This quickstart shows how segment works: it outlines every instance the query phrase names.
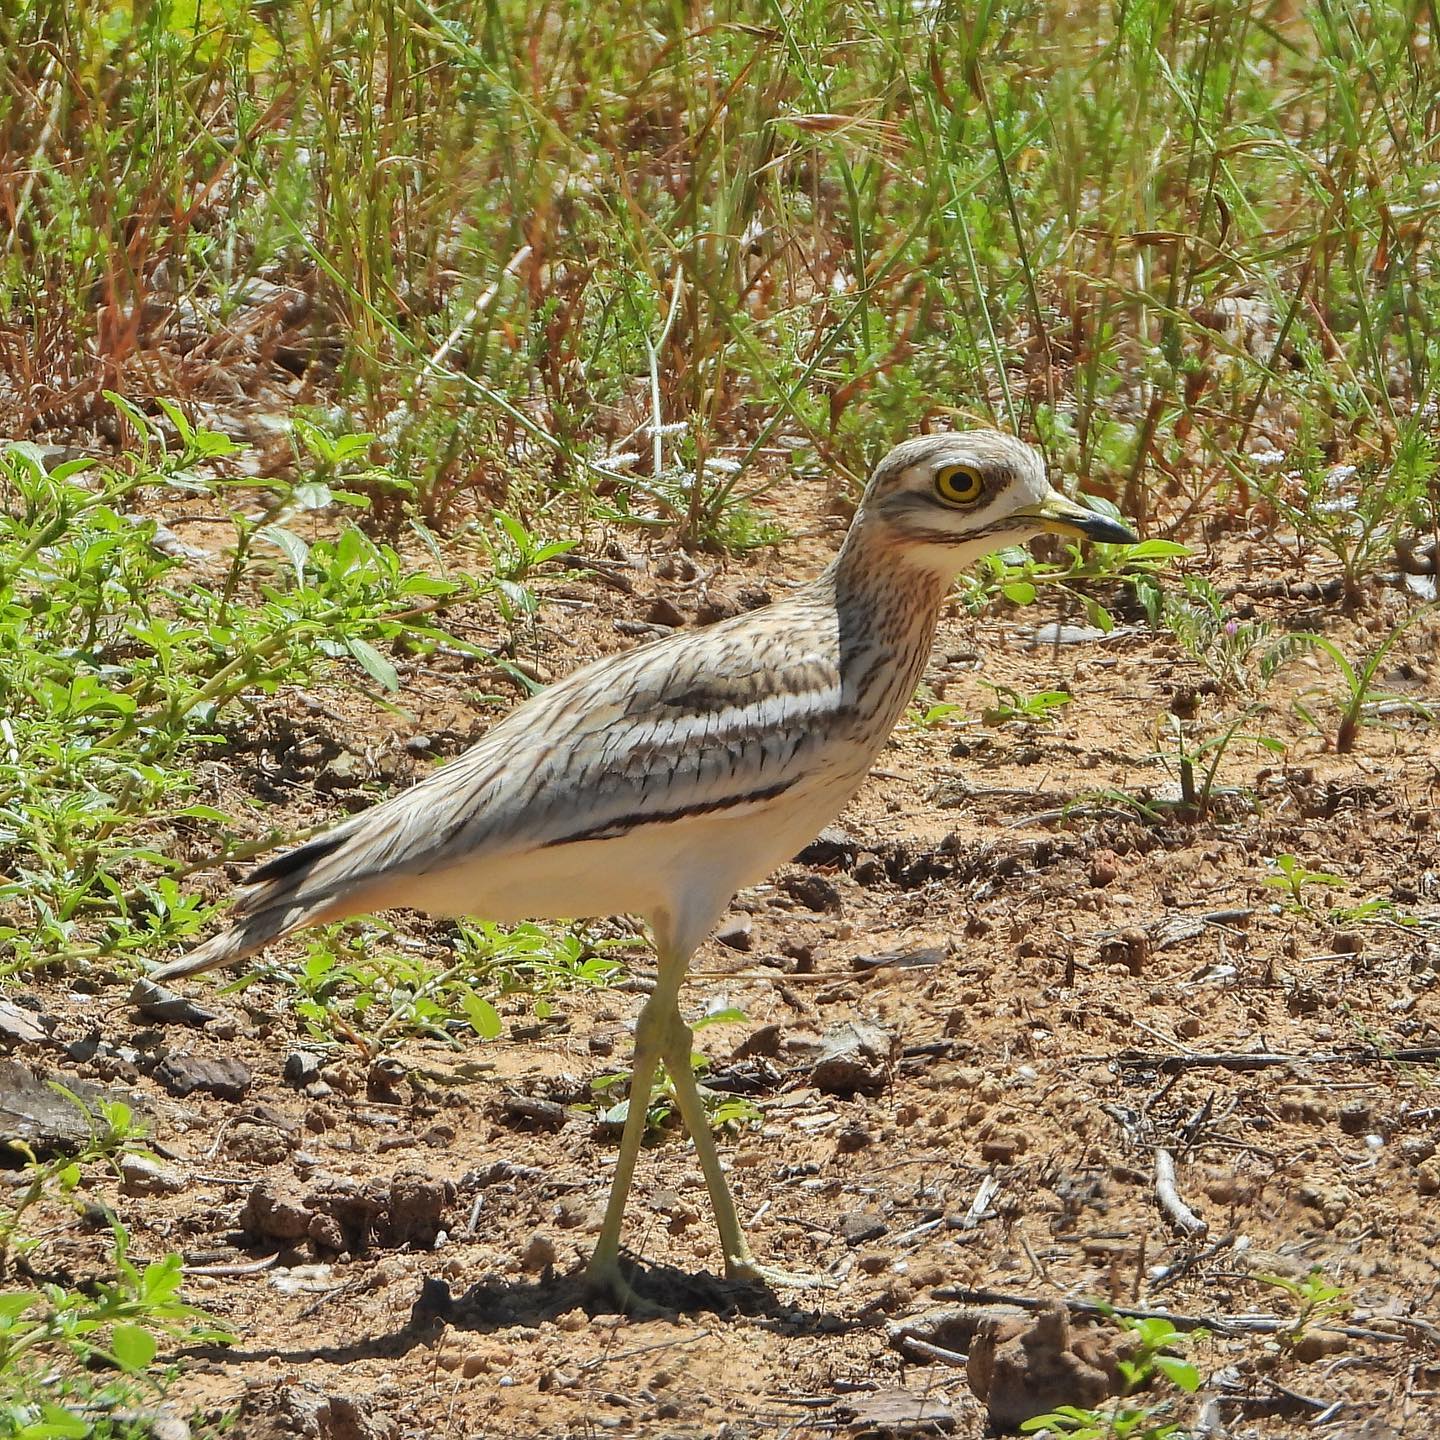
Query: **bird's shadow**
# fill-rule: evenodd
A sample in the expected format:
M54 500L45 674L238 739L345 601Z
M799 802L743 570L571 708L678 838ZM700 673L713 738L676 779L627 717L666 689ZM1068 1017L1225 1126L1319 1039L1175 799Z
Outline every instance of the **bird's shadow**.
M276 1359L293 1364L320 1361L341 1364L367 1359L400 1357L415 1349L431 1345L445 1329L471 1334L488 1334L518 1326L535 1326L580 1308L592 1315L626 1315L625 1309L588 1291L582 1271L558 1276L548 1269L536 1279L516 1280L497 1278L478 1281L457 1298L443 1279L427 1277L404 1325L390 1332L344 1343L293 1347L196 1346L183 1352L189 1356L233 1363ZM827 1309L793 1305L769 1288L736 1285L705 1272L691 1273L669 1265L627 1262L625 1276L648 1309L634 1318L660 1321L695 1314L750 1318L779 1334L790 1336L841 1335L868 1323Z

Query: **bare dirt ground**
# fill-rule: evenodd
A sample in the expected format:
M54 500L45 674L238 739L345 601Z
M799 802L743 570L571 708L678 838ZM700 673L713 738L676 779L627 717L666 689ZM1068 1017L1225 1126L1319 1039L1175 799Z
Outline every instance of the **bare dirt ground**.
M280 987L264 981L234 996L190 990L221 1017L202 1027L155 1022L127 1008L124 986L47 980L31 987L60 1044L104 1042L84 1064L38 1048L32 1062L138 1095L163 1166L92 1193L122 1217L140 1259L178 1247L195 1268L186 1292L235 1331L234 1348L179 1355L178 1400L217 1415L243 1406L232 1435L789 1437L988 1432L965 1372L934 1355L972 1349L978 1320L1009 1311L981 1297L1100 1299L1205 1318L1212 1332L1191 1349L1206 1382L1178 1417L1208 1436L1424 1437L1440 1430L1437 930L1333 921L1326 907L1385 898L1403 915L1436 920L1436 748L1424 728L1366 728L1355 755L1333 755L1286 711L1284 696L1330 675L1300 660L1267 696L1285 757L1236 745L1220 771L1236 793L1203 820L1144 817L1114 797L1059 814L1076 797L1109 790L1165 799L1174 777L1156 757L1156 726L1168 710L1219 705L1169 640L1139 628L1074 645L1035 644L1036 609L975 621L957 606L943 623L926 685L976 718L993 698L980 680L1074 694L1054 724L902 724L857 803L793 866L737 900L737 928L699 953L686 1005L731 1004L747 1019L701 1032L714 1086L750 1094L764 1122L721 1141L742 1215L762 1259L833 1276L834 1289L749 1296L721 1286L707 1197L688 1143L674 1133L643 1154L627 1235L662 1315L638 1321L584 1301L575 1279L598 1225L616 1145L571 1104L626 1061L639 988L561 992L543 1025L516 999L501 1041L403 1044L376 1070L341 1048L302 1074L300 1035ZM496 685L438 660L407 672L402 718L323 691L268 700L245 740L207 762L216 794L233 813L257 802L257 824L307 825L417 774L415 736L453 753L493 714L467 698ZM662 596L692 625L703 586L663 575L658 553L629 596L580 578L551 588L534 655L549 673L626 644ZM1228 579L1262 614L1364 646L1387 597L1351 619L1282 592L1264 563ZM733 598L813 572L834 544L812 521L806 540L724 568L709 588ZM1345 1310L1311 1321L1299 1339L1225 1328L1245 1315L1295 1316L1294 1303L1260 1274L1300 1281L1315 1267L1344 1292ZM165 1085L159 1058L239 1061L230 1098ZM1262 878L1280 853L1342 878L1295 909ZM1205 1226L1186 1235L1156 1201L1157 1152L1173 1156L1178 1192ZM42 1252L46 1266L83 1276L106 1253L99 1237L58 1239ZM1435 635L1418 628L1406 649L1412 685L1430 690ZM817 1065L817 1044L849 1025L853 1054ZM1021 1390L1057 1366L1035 1346ZM471 638L493 641L493 621L477 613Z

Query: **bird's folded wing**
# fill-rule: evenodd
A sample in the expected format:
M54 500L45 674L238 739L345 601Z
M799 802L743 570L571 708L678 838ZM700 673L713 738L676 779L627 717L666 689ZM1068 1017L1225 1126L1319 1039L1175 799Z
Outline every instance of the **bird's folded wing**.
M736 812L779 795L813 772L815 754L833 732L846 699L834 655L803 647L767 628L722 626L666 639L577 672L513 711L469 751L413 787L251 873L237 915L284 901L312 904L362 888L382 877L433 873L498 852L508 853L616 836L638 826L723 810Z

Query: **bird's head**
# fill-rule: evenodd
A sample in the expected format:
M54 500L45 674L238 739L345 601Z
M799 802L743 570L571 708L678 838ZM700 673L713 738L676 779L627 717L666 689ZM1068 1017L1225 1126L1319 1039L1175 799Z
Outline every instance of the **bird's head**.
M982 429L917 437L897 445L875 468L862 499L856 525L874 533L905 562L953 576L984 555L1048 532L1112 543L1135 543L1136 537L1125 526L1067 498L1049 484L1041 454L1028 444L1002 432Z

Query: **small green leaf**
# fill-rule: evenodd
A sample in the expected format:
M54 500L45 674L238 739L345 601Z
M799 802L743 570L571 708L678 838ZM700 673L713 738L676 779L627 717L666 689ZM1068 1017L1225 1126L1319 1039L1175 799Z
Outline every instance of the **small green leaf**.
M461 1002L467 1019L475 1033L484 1039L495 1039L501 1034L502 1026L501 1019L493 1004L472 992L465 992L462 997Z
M332 493L329 486L320 481L308 481L297 485L292 492L291 498L296 506L303 510L317 510L325 508L332 503Z
M1194 1394L1200 1383L1200 1375L1197 1367L1190 1363L1171 1356L1160 1355L1154 1360L1157 1368L1176 1385L1187 1393Z
M1006 584L1001 587L1001 592L1005 598L1018 605L1028 605L1035 602L1038 592L1034 584L1027 581L1017 581Z
M356 659L369 675L386 689L393 692L398 691L401 685L395 666L366 641L357 637L349 637L345 643L352 656Z
M157 1347L154 1336L146 1329L133 1325L116 1325L112 1332L112 1353L123 1368L133 1371L140 1371L149 1366L155 1357Z

